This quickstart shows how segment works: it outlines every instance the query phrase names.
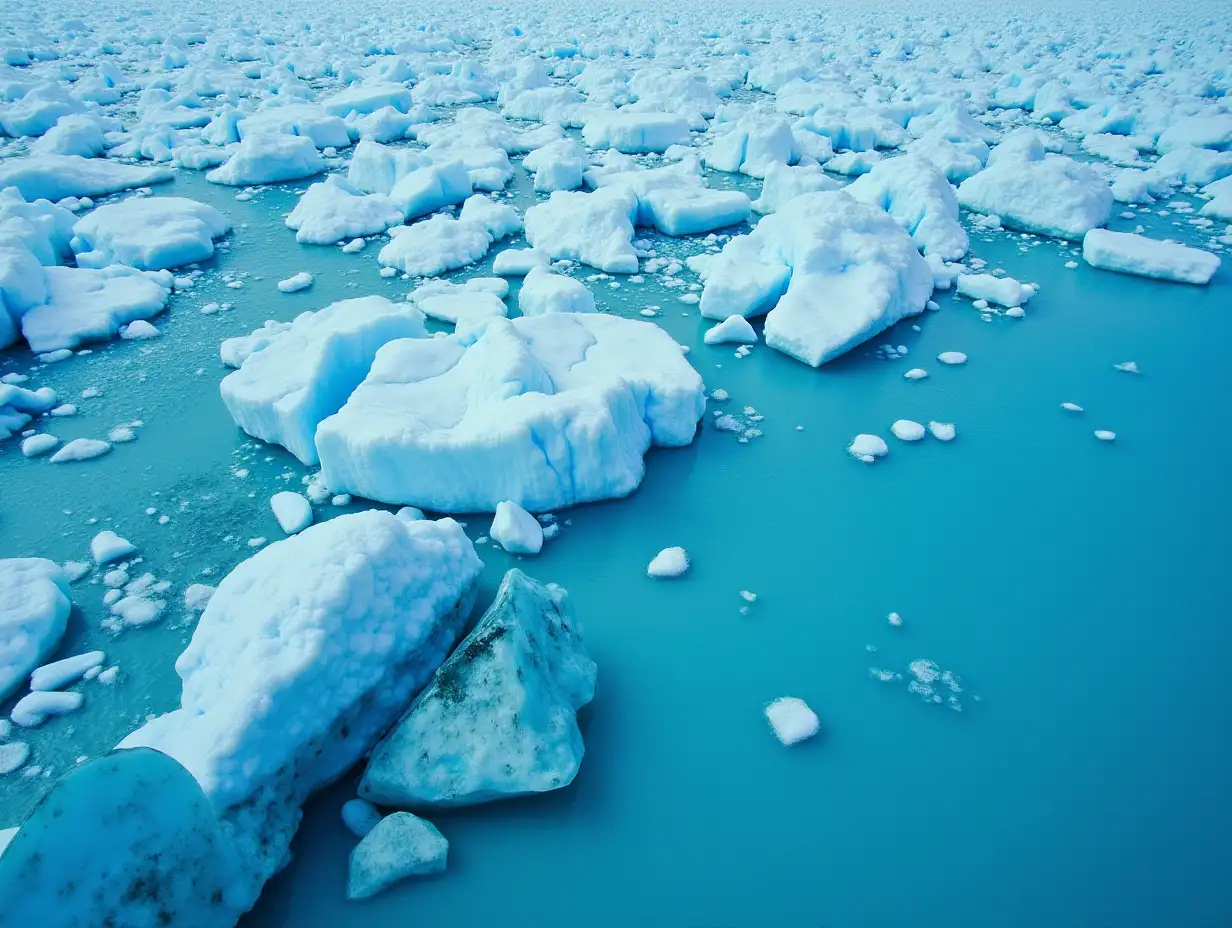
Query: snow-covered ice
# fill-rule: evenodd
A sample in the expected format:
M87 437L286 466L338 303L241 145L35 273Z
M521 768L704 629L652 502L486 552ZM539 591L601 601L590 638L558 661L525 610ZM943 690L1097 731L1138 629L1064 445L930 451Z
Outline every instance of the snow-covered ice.
M159 270L175 268L207 259L215 253L214 240L222 238L231 228L230 220L215 208L188 198L170 196L132 198L100 206L75 223L71 245L79 268L102 268L116 263L144 270Z
M899 439L903 441L910 442L918 441L924 437L926 433L925 427L921 424L912 420L902 419L895 421L891 426L891 432Z
M97 565L102 566L116 561L136 552L138 547L112 530L103 530L96 534L90 544L91 556Z
M551 194L548 200L528 209L525 218L525 232L528 243L554 260L567 259L581 262L609 273L635 274L638 269L638 258L632 244L638 209L638 197L634 191L623 187L604 187L589 193L557 190Z
M1216 254L1176 243L1157 240L1135 234L1093 229L1083 237L1083 259L1094 267L1135 275L1200 285L1208 284L1220 266L1221 260Z
M573 278L551 272L543 267L534 267L526 275L518 295L518 308L524 316L533 316L551 313L592 313L597 311L594 295L584 283Z
M765 707L764 714L776 737L783 745L789 746L812 737L818 733L820 726L818 717L805 701L796 697L779 697Z
M0 558L0 700L6 699L58 646L66 628L68 616L72 608L68 578L58 564L42 558Z
M208 173L205 178L212 183L234 186L264 185L310 177L325 172L325 163L311 138L280 133L263 133L246 137L226 162Z
M25 728L33 728L42 725L47 718L73 712L80 708L84 701L84 696L76 692L34 691L21 698L12 709L10 716L13 723Z
M313 274L303 271L295 274L288 278L279 281L277 285L278 290L283 293L293 293L302 291L312 286L314 279Z
M407 523L386 512L374 510L341 516L269 545L235 568L219 585L175 667L183 682L181 707L153 720L124 739L120 747L152 746L176 759L192 773L210 801L237 866L235 898L245 910L252 905L265 881L282 865L306 798L347 771L394 721L452 647L470 609L481 564L459 524L450 519Z
M957 278L956 291L961 295L1007 307L1019 307L1035 294L1034 288L1009 277L997 277L991 274L960 274Z
M545 511L586 501L624 496L637 487L645 471L642 456L651 443L677 447L691 443L705 404L701 380L669 335L654 325L601 314L553 313L510 320L493 318L477 338L399 339L378 351L370 373L338 413L324 420L315 433L324 479L334 489L380 501L446 512L494 511L497 504L509 499L531 511Z
M302 531L312 524L313 514L311 503L301 494L289 491L281 491L270 498L270 507L282 530L289 536Z
M688 554L683 547L676 546L666 548L659 552L650 562L647 568L648 576L658 578L672 578L681 576L687 571L690 565Z
M722 320L735 313L747 317L766 315L765 343L814 367L825 363L905 317L922 312L933 288L932 274L908 233L879 207L858 201L842 191L803 194L761 221L750 235L733 237L707 269L700 307L703 316Z
M594 697L596 666L587 653L565 591L554 585L543 585L515 569L507 572L491 606L388 735L375 747L360 784L360 795L378 804L406 808L435 808L467 805L561 788L571 783L582 761L583 745L575 712Z
M77 681L89 670L102 664L105 659L105 653L101 651L93 651L61 659L53 663L43 665L35 669L30 680L30 688L35 691L58 690Z
M514 502L506 500L497 504L490 532L490 537L509 553L534 555L540 553L544 540L543 528L533 515Z
M885 456L888 452L888 446L884 440L878 436L866 433L862 433L854 438L847 448L848 453L857 459L865 463L872 463L878 458Z
M742 315L734 314L706 331L703 337L704 343L710 345L729 343L754 344L758 341L757 335L751 324Z
M97 439L77 438L66 443L49 458L50 462L56 464L83 461L99 457L109 452L112 446L109 442Z
M407 303L395 304L383 297L373 296L335 302L313 313L300 314L288 329L277 334L266 347L249 355L238 369L224 378L220 386L223 401L236 423L253 437L285 447L307 465L319 461L313 437L319 421L336 412L366 375L379 347L394 339L425 337L423 313Z

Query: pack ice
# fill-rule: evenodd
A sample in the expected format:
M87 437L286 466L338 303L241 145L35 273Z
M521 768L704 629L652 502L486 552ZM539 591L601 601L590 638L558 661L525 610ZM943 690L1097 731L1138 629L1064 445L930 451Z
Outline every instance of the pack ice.
M535 513L583 502L627 495L638 486L645 470L642 457L649 445L679 446L690 444L706 404L701 379L669 336L655 325L599 314L551 313L515 319L492 318L477 338L460 335L431 339L398 339L378 351L368 376L336 414L322 421L315 436L324 481L331 489L385 502L444 512L492 512L501 501L510 500Z
M374 749L360 784L360 795L378 804L413 809L463 806L560 788L571 783L580 766L584 748L575 713L594 697L596 666L587 653L565 591L553 584L543 585L515 569L506 573L492 605L390 732Z
M748 317L766 316L764 335L766 344L815 367L872 337L904 317L922 312L933 288L933 276L909 234L880 207L860 202L842 190L801 194L777 212L765 217L750 234L732 238L706 268L700 310L706 318L725 320L732 315Z
M266 880L285 864L303 803L312 793L334 781L366 754L429 678L458 639L474 599L474 586L482 565L460 526L452 520L405 522L388 512L373 510L333 518L269 546L235 568L218 586L175 667L182 683L181 707L146 723L122 741L120 748L151 747L179 761L196 779L220 823L224 851L235 868L226 892L240 911L251 907Z

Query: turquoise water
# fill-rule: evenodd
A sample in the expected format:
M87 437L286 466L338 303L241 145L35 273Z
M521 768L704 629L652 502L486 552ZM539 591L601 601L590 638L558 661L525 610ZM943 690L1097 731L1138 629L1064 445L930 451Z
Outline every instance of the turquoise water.
M444 876L403 884L359 906L344 901L346 858L353 843L337 813L356 785L353 776L309 804L290 867L270 884L245 926L450 925L895 926L1216 926L1232 921L1228 892L1232 701L1225 555L1230 499L1223 472L1228 455L1232 276L1226 266L1205 290L1064 267L1072 248L975 235L972 253L1041 288L1022 321L983 318L967 302L940 295L941 308L816 371L758 345L747 359L701 342L708 323L656 283L592 286L602 307L629 315L659 304L658 322L686 346L709 387L729 390L728 408L756 407L764 435L746 444L707 425L691 448L650 452L646 482L632 497L560 513L570 524L525 570L568 587L599 669L598 698L582 719L588 754L575 784L552 795L434 816L452 848ZM238 292L210 280L174 301L159 341L112 344L39 373L69 401L90 385L104 392L54 429L64 440L142 418L138 440L93 463L61 466L23 460L13 441L0 446L0 520L5 553L82 560L93 533L110 526L138 544L150 571L176 585L214 581L249 552L247 539L280 537L266 500L306 472L290 455L246 441L217 399L217 341L350 295L406 293L407 283L377 278L375 243L357 257L298 245L279 218L294 202L287 190L268 190L246 204L190 175L157 192L189 195L223 207L240 227L217 269L253 275ZM33 761L55 773L106 749L147 715L176 704L173 660L192 631L174 603L164 624L115 637L100 630L102 587L82 581L64 654L99 646L123 669L114 690L87 683L87 708L30 733ZM869 676L873 666L903 673L922 657L962 678L961 713ZM773 740L760 709L779 695L804 697L822 719L822 735L788 750ZM0 826L16 824L52 778L10 776L0 792ZM905 445L888 434L895 418L956 422L958 440ZM676 582L651 582L644 566L660 548L681 544L694 567ZM859 431L885 435L892 453L869 468L843 450ZM313 290L284 297L273 283L303 268L318 274ZM485 597L514 559L486 544ZM1194 238L1183 218L1149 216L1148 233ZM949 369L933 360L941 350L966 351L969 364ZM907 359L886 361L874 349L883 342L910 348ZM29 355L5 352L0 373L29 368ZM226 298L234 310L202 317L199 306ZM466 518L472 539L486 535L487 517ZM900 375L918 365L933 375L913 384ZM1112 445L1091 437L1097 427L1118 432ZM1063 400L1086 407L1077 417L1058 408ZM1112 369L1135 359L1139 377Z

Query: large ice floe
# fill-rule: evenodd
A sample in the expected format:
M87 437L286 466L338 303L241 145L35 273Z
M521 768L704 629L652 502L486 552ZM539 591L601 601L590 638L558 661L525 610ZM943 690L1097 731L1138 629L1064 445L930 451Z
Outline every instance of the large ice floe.
M415 809L462 806L560 788L571 783L579 768L584 748L575 713L594 697L596 665L588 656L564 589L541 584L515 569L506 573L492 605L386 737L375 747L360 784L360 795L381 805Z
M102 268L116 263L144 270L170 269L209 258L214 254L214 240L223 237L231 229L231 222L214 207L182 197L151 197L130 199L100 206L75 224L71 244L79 268Z
M765 315L765 343L815 367L839 355L905 317L923 311L933 289L933 276L910 235L880 207L861 202L841 190L804 194L789 201L782 209L764 218L749 235L733 237L706 267L700 310L704 317L723 320L734 314L748 318Z
M221 851L233 866L226 897L241 910L251 907L266 880L284 865L305 799L343 774L372 748L424 685L458 640L474 600L475 583L482 566L462 528L452 520L406 522L387 512L372 510L334 518L265 548L233 570L218 586L175 666L183 684L180 707L145 724L122 741L121 748L153 747L180 762L195 777L219 822Z
M957 193L959 204L972 211L999 216L1003 225L1024 231L1065 239L1080 240L1088 230L1105 225L1111 213L1113 197L1108 185L1092 167L1065 156L1046 152L1042 142L1030 133L1021 144L1010 139L993 150L987 167L962 182Z
M383 297L371 296L335 302L317 311L302 314L287 328L277 332L267 328L259 330L264 346L245 355L238 369L223 379L220 388L223 400L236 423L251 436L284 447L306 464L315 464L318 459L314 436L318 423L338 410L367 374L378 349L391 340L425 337L423 312L408 303L395 304Z
M550 313L511 320L493 317L478 336L394 340L378 351L369 374L337 413L322 421L315 434L324 482L332 489L381 501L446 512L491 511L508 499L533 512L629 494L638 486L644 473L643 455L650 445L677 446L690 444L705 406L702 382L669 335L655 325L599 314Z

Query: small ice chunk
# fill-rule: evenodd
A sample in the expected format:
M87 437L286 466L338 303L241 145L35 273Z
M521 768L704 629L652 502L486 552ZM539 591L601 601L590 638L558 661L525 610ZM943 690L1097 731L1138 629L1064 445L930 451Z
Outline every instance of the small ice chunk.
M859 434L852 441L846 450L854 457L866 463L872 463L875 459L883 456L888 453L888 447L884 440L878 436L869 434Z
M1018 319L1025 318L1025 310L1020 306L1015 306L1006 309L1004 314L1008 317Z
M96 458L110 451L112 447L110 443L101 440L84 438L78 438L69 442L59 449L49 460L53 463L60 463L82 461Z
M45 691L58 690L77 681L91 668L101 665L105 658L104 651L93 651L56 661L37 668L31 676L30 687L32 691Z
M890 625L894 627L901 627L903 623L901 615L896 612L891 612L887 618Z
M921 424L912 420L901 419L895 421L891 426L891 430L894 435L901 440L911 442L921 440L925 435L925 427Z
M1116 433L1112 431L1099 429L1094 431L1094 435L1098 440L1108 442L1114 441L1116 438Z
M275 494L270 500L270 506L282 530L288 535L294 535L311 525L313 520L313 512L311 504L303 495L289 491L285 491Z
M366 800L355 798L344 803L341 809L341 818L348 830L358 838L364 838L381 820L382 816L378 809Z
M113 562L137 551L137 547L127 540L119 536L113 530L102 530L91 540L90 547L92 556L96 564L101 565Z
M27 458L37 457L49 452L58 445L59 440L56 436L45 433L41 433L30 436L21 442L21 452Z
M659 578L669 578L681 576L689 569L690 562L687 552L683 547L676 546L663 549L652 559L647 568L647 576Z
M166 605L164 601L150 598L140 594L134 594L125 596L110 606L112 614L121 620L124 625L138 627L150 624L156 621L161 617Z
M918 380L927 378L929 375L927 370L920 368L913 368L903 375L905 379L912 380Z
M508 552L518 554L539 554L543 544L543 530L539 522L528 512L515 502L507 500L498 503L490 532L490 536Z
M215 587L204 584L190 584L184 592L184 603L186 608L195 613L203 612L215 592Z
M108 440L113 443L123 443L130 442L136 439L136 434L132 428L126 425L122 425L114 428L108 433Z
M704 343L710 345L729 343L752 344L757 343L757 335L751 324L742 316L738 314L733 314L707 331L704 335Z
M1080 413L1084 411L1080 405L1070 402L1064 402L1060 405L1062 409L1068 412L1076 413Z
M118 664L113 666L99 673L96 678L99 683L106 686L112 686L117 682L119 670Z
M946 351L936 356L939 362L949 365L960 365L966 363L968 357L965 353L957 351Z
M347 897L352 900L368 898L407 876L437 873L445 870L449 843L432 824L408 812L395 812L379 821L364 837L351 853L348 872Z
M278 282L277 287L283 293L294 293L307 289L313 284L314 278L311 273L304 271Z
M0 776L12 773L24 766L29 757L30 751L28 744L23 742L0 743ZM7 843L4 839L4 832L0 832L0 854ZM14 833L18 829L11 829Z
M1115 370L1128 373L1139 374L1141 373L1139 367L1135 361L1124 362L1113 364Z
M953 423L945 423L934 421L929 421L929 430L934 437L939 441L948 442L953 440L956 436L956 429Z
M10 717L14 724L27 728L39 726L49 717L68 713L80 708L84 701L84 695L74 692L31 692L24 697L13 707Z
M818 717L804 701L795 697L779 697L765 707L765 715L775 735L783 745L788 746L817 735L820 725Z

